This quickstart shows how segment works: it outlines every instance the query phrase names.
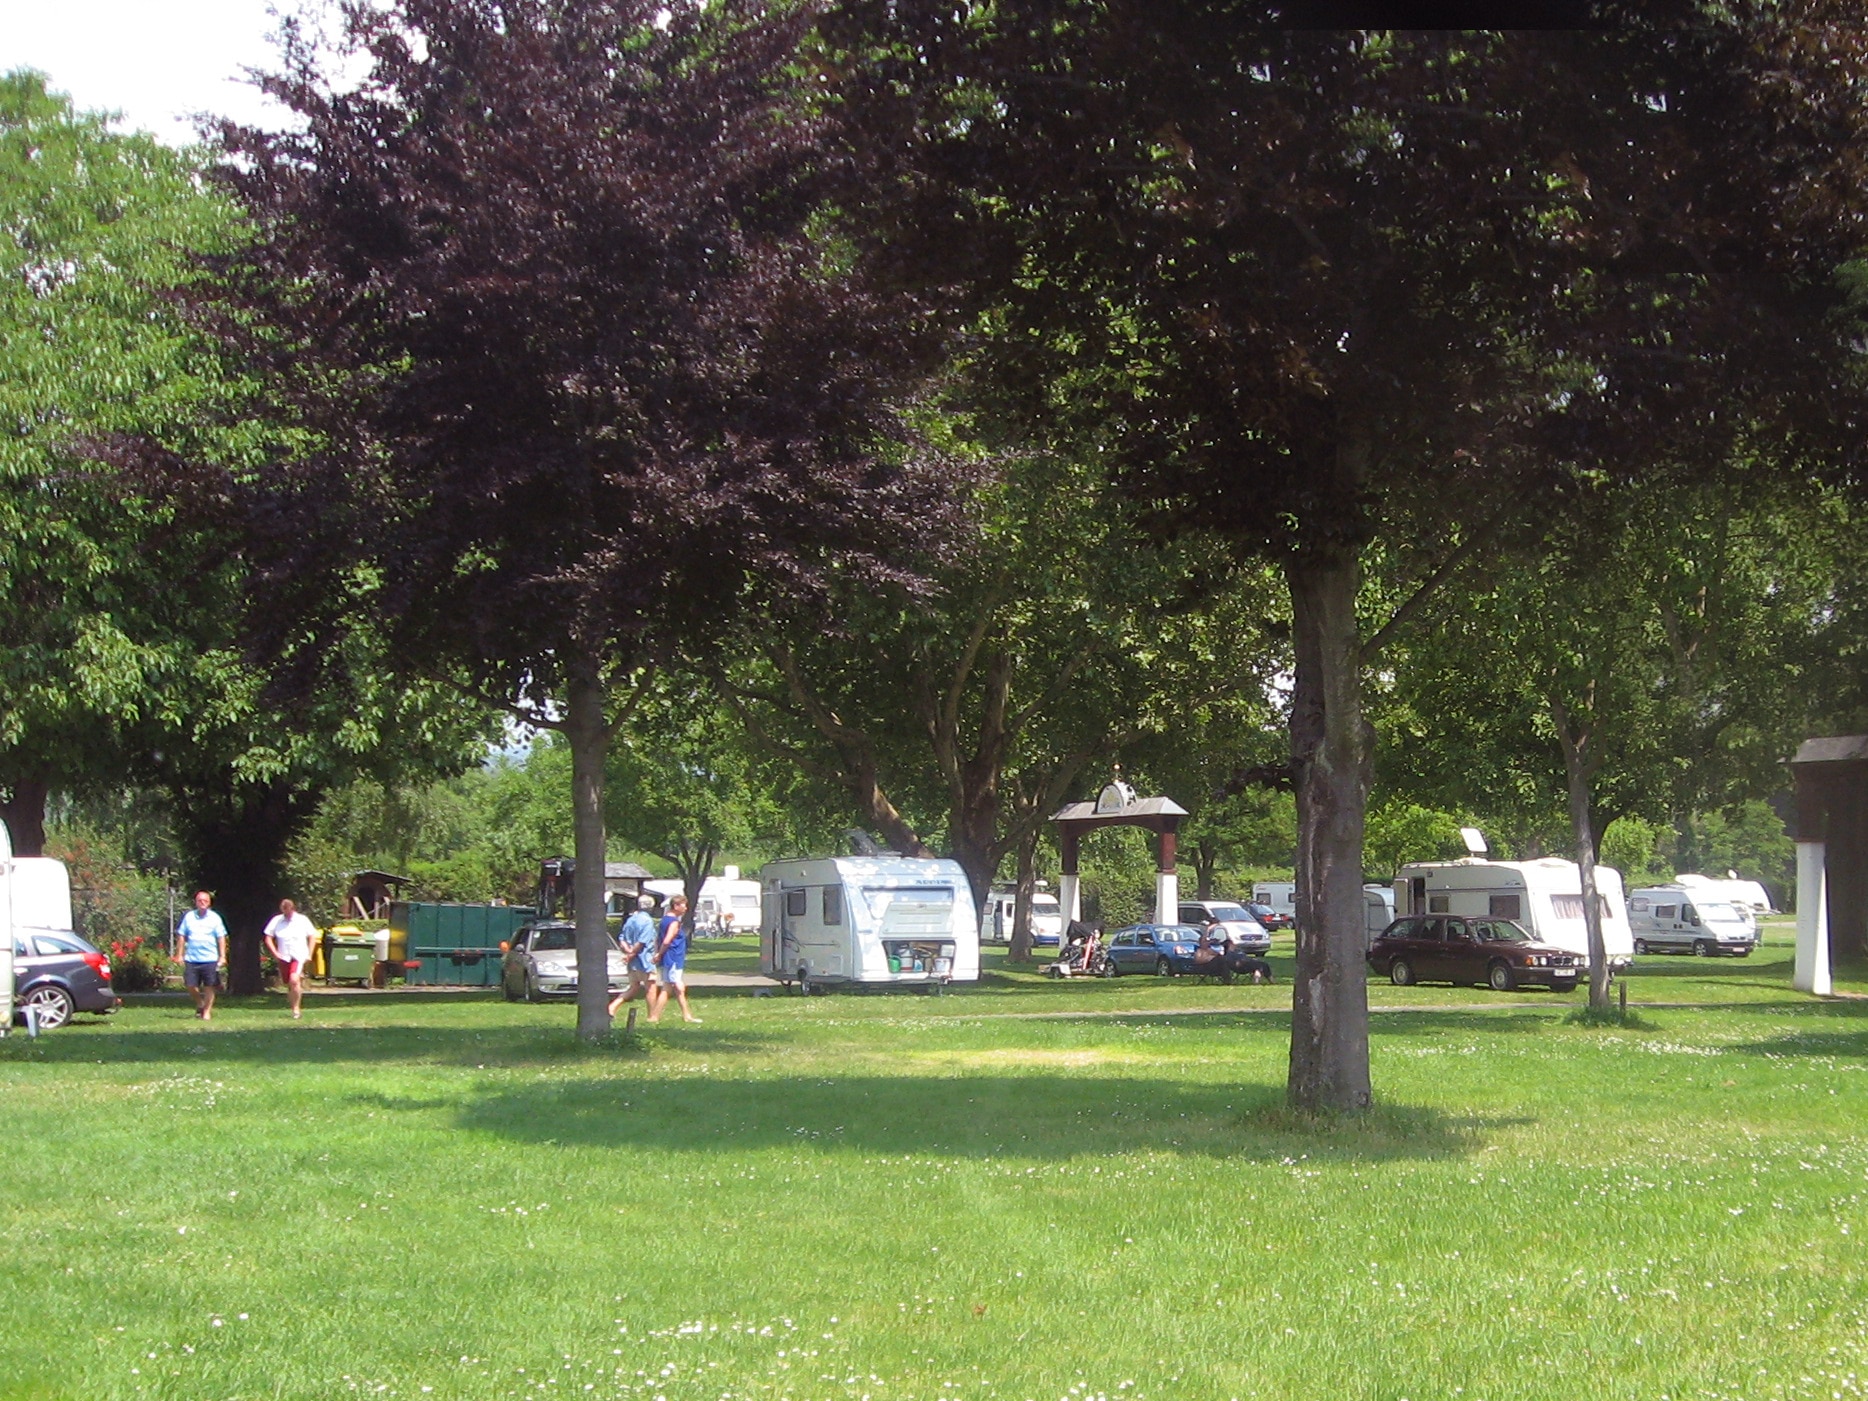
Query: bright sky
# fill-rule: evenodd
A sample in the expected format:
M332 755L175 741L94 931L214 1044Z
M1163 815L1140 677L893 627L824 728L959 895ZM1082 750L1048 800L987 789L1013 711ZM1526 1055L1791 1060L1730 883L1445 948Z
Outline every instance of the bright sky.
M207 112L270 128L284 125L283 112L243 80L246 67L276 68L277 52L269 40L277 27L273 0L0 0L0 73L27 66L47 73L51 88L68 93L81 109L121 111L125 128L147 130L171 145L188 144L197 136L188 114ZM277 7L290 14L300 8L294 0L276 0Z

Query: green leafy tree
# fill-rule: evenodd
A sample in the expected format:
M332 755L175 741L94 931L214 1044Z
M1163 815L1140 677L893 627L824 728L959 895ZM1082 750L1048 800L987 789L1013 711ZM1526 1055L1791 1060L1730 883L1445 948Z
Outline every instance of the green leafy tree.
M228 610L238 576L226 541L171 507L129 498L100 481L82 451L87 441L118 432L152 430L187 438L220 391L217 369L165 294L195 275L194 256L226 245L236 229L228 204L203 187L194 161L143 136L113 133L103 115L78 111L34 72L0 74L0 810L22 855L41 850L48 794L115 789L130 759L188 714L200 677L197 652Z

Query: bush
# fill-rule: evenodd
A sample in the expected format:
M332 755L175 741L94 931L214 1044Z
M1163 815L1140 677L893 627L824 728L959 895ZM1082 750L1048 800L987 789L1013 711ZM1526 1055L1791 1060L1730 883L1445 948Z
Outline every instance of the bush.
M146 940L116 940L104 949L110 960L113 986L118 993L159 991L164 988L167 976L174 971L174 965L164 947Z

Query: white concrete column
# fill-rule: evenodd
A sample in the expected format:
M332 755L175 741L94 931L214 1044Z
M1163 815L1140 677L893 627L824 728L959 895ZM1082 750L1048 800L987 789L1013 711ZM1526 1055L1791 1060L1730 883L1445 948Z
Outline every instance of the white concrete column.
M1081 920L1080 876L1074 871L1060 875L1059 892L1059 902L1065 923Z
M1793 980L1794 989L1822 996L1831 995L1832 989L1826 893L1826 843L1801 841L1796 843L1797 859L1797 936Z
M1178 924L1178 876L1176 871L1158 871L1156 879L1156 903L1155 922L1159 924Z

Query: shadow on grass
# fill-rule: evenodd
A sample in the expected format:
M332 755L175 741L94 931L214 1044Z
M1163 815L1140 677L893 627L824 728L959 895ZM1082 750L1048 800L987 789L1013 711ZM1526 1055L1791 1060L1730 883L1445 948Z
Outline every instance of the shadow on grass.
M459 1127L525 1143L600 1148L739 1153L785 1147L986 1159L1002 1157L1060 1160L1148 1151L1251 1161L1448 1159L1474 1153L1492 1131L1524 1120L1448 1113L1414 1106L1379 1106L1363 1116L1313 1118L1286 1111L1282 1087L1200 1084L1145 1078L1034 1074L955 1077L920 1076L577 1082L482 1095L460 1109Z

